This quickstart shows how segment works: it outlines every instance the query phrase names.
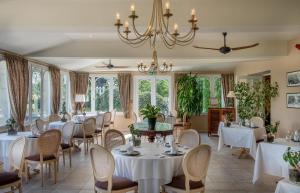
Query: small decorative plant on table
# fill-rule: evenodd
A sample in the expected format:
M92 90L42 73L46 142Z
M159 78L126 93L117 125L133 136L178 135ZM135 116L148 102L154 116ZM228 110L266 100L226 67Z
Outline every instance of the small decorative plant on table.
M8 128L8 135L17 135L17 127L16 129L17 124L14 118L12 117L6 121L6 125Z
M286 152L283 155L283 157L284 161L288 162L291 168L289 170L289 180L293 182L300 183L300 151L295 151L291 150L291 147L288 147Z
M275 134L277 133L280 122L278 120L274 125L270 124L271 125L266 126L267 139L267 143L268 142L272 143L273 142L275 138Z
M146 107L140 110L141 115L142 115L146 118L148 119L149 129L151 130L155 130L156 121L158 113L160 112L160 108L159 108L155 106L153 106L149 104L147 104Z
M61 114L63 115L61 119L62 122L66 122L67 120L68 119L64 116L67 114L66 105L66 104L67 103L63 102L62 107L62 109L60 113Z
M141 138L138 134L138 131L135 129L133 124L131 124L127 127L130 129L130 134L131 132L132 138L133 146L140 146L141 144Z
M229 112L225 115L224 122L226 127L230 127L233 120L233 114L230 112Z

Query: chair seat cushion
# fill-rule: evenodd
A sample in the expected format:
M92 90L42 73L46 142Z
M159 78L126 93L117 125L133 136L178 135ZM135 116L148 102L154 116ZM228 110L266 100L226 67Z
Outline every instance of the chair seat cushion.
M67 149L71 148L71 145L64 143L61 144L61 149L64 149L62 150Z
M112 179L112 190L120 190L124 189L131 188L138 185L137 183L132 181L128 179L123 177L113 176ZM106 190L107 190L108 184L107 180L106 182L97 181L95 184L95 186L101 189Z
M104 124L104 127L109 127L111 125L107 124Z
M175 122L174 127L183 127L183 123L176 123Z
M185 175L181 175L179 176L173 177L172 182L166 185L168 186L180 189L185 190ZM202 188L204 187L204 183L203 185L202 181L194 182L196 181L190 181L189 184L190 184L190 188L191 190L195 189Z
M82 138L83 140L84 136L82 135L76 135L72 138ZM93 135L86 135L85 139L86 138L93 138Z
M17 181L21 179L16 172L1 172L0 175L0 186L6 185Z
M40 161L40 155L38 154L36 155L32 155L25 158L26 159L32 161ZM44 156L43 157L43 161L47 161L56 159L57 158L53 155L46 155Z
M102 130L100 129L96 129L95 132L97 134L102 133Z

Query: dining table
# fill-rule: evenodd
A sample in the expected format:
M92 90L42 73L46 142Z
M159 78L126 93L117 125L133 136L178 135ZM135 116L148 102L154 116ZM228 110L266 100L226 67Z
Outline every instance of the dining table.
M82 130L82 123L78 123L73 121L61 122L63 121L57 121L53 122L50 122L49 125L48 130L54 129L61 130L59 131L63 132L62 130L64 126L67 122L73 122L74 124L74 135L82 135L83 131Z
M264 174L266 174L274 176L288 178L289 176L289 168L288 163L283 160L283 155L289 146L290 147L296 151L300 151L300 143L291 141L284 138L276 138L273 143L263 142L259 143L257 150L254 169L252 181L254 185L258 180L262 179Z
M259 141L263 140L266 133L264 128L260 128L258 127L254 128L243 126L241 126L237 124L233 124L229 127L225 126L225 125L222 121L219 125L218 136L219 134L218 151L219 151L226 145L228 146L241 148L250 149L249 153L254 160L256 157L257 141Z
M142 121L144 122L138 122L133 124L133 126L139 136L147 136L150 143L154 142L155 138L156 135L160 135L165 138L165 137L169 135L173 135L173 125L169 123L161 122L156 122L154 130L149 129L148 122L146 121Z
M173 177L179 175L183 175L182 163L184 154L189 150L187 147L182 147L177 149L182 153L176 156L172 156L164 153L170 149L161 144L153 143L146 143L142 143L140 147L134 147L134 150L139 152L140 154L136 156L124 155L122 150L126 149L129 145L120 146L112 150L112 153L115 160L115 175L128 178L130 180L138 182L139 186L139 193L160 193L160 186L171 182Z
M300 184L297 184L287 179L282 179L284 180L280 180L277 184L277 186L275 192L276 193L300 193Z

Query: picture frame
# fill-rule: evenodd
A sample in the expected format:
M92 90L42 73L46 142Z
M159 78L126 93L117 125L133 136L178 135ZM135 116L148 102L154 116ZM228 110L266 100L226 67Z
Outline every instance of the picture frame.
M296 93L287 93L286 96L287 104L287 108L293 108L300 109L300 92Z
M287 72L287 86L290 87L300 87L300 70L297 71Z

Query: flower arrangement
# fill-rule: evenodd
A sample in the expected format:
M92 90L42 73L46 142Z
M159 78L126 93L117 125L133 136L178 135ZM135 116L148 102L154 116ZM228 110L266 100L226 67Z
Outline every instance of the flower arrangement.
M8 128L8 135L15 135L17 134L17 130L16 128L17 124L14 118L12 117L6 121L6 125Z
M135 129L133 124L130 124L128 127L132 136L133 147L134 146L140 146L141 144L141 139L138 135L138 133L136 129Z
M296 182L300 182L300 151L295 151L291 150L291 147L288 147L286 151L283 155L283 157L284 161L290 163L288 164L292 167L289 171L289 176L290 180Z
M273 142L275 137L276 132L277 133L280 122L281 121L276 121L274 125L271 124L266 126L267 140L269 142Z
M64 102L63 101L62 108L62 109L60 113L61 114L63 115L61 119L62 122L66 122L67 120L65 116L67 113L66 107L66 103Z

